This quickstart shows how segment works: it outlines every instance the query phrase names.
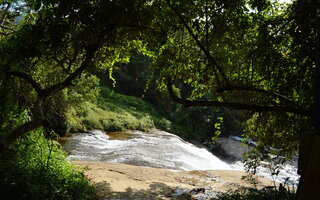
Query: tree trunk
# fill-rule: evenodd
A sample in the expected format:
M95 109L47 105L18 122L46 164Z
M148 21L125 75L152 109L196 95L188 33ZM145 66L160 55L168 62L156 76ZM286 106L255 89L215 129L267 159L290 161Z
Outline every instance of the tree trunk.
M315 86L314 99L315 104L313 108L312 124L313 130L304 133L300 138L299 161L298 171L301 176L299 185L297 193L297 200L320 200L320 188L319 184L320 176L320 42L318 39L315 44L315 48L316 54L315 58L316 74ZM320 35L317 29L317 36L320 36Z
M319 200L320 196L320 188L319 184L320 176L320 130L314 130L312 131L306 131L301 137L300 143L299 164L299 174L301 174L301 177L298 189L297 196L297 200Z

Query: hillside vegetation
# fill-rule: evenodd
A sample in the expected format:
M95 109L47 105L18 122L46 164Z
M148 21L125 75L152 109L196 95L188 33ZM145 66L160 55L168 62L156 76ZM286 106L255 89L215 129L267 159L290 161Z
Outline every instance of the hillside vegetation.
M91 102L87 101L72 107L67 115L68 122L72 132L78 131L96 129L107 131L119 131L129 129L146 130L152 128L157 128L170 131L172 128L172 124L164 115L160 109L142 100L132 96L128 96L116 93L106 87L101 87L101 90L95 102Z

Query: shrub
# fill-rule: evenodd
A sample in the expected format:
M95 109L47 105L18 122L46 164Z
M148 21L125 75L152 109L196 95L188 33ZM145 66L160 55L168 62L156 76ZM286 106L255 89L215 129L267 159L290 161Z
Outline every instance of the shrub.
M49 199L55 200L59 199L64 200L70 200L74 199L79 200L90 199L94 193L94 188L82 172L76 170L74 165L66 160L66 154L51 140L45 139L42 129L30 132L26 135L18 139L0 158L0 189L1 199L17 199L21 200L26 199L38 200Z

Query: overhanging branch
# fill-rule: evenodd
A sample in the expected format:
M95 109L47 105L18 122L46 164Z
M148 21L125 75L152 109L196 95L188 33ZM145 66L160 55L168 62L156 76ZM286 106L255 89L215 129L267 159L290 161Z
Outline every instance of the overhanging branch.
M251 86L231 86L227 87L221 87L216 90L216 92L221 93L221 92L230 91L250 91L255 92L264 93L279 99L282 100L292 103L294 102L293 100L283 95L279 94L275 92L270 91L259 88L258 88Z
M287 106L279 105L265 105L251 104L235 102L222 102L218 101L200 100L189 100L183 99L177 96L174 92L172 87L172 83L170 79L168 79L167 86L167 88L169 92L170 97L174 102L185 105L187 107L203 106L214 107L226 107L235 109L240 110L248 110L256 112L274 111L279 112L287 112L301 115L310 116L311 116L311 111L305 109Z

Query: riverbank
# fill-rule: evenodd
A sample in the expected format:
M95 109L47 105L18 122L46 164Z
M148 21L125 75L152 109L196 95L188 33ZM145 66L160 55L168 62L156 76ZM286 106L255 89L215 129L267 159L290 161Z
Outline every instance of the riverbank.
M256 186L241 178L246 175L245 172L233 170L214 170L192 171L175 171L163 169L115 163L87 161L71 161L76 165L85 170L85 175L95 184L97 191L97 200L118 199L191 199L191 196L196 199L201 199L201 196L210 198L214 197L219 193L224 192L233 191L241 187L254 187ZM261 188L267 186L274 186L273 182L262 177L255 176L259 182L256 187Z

